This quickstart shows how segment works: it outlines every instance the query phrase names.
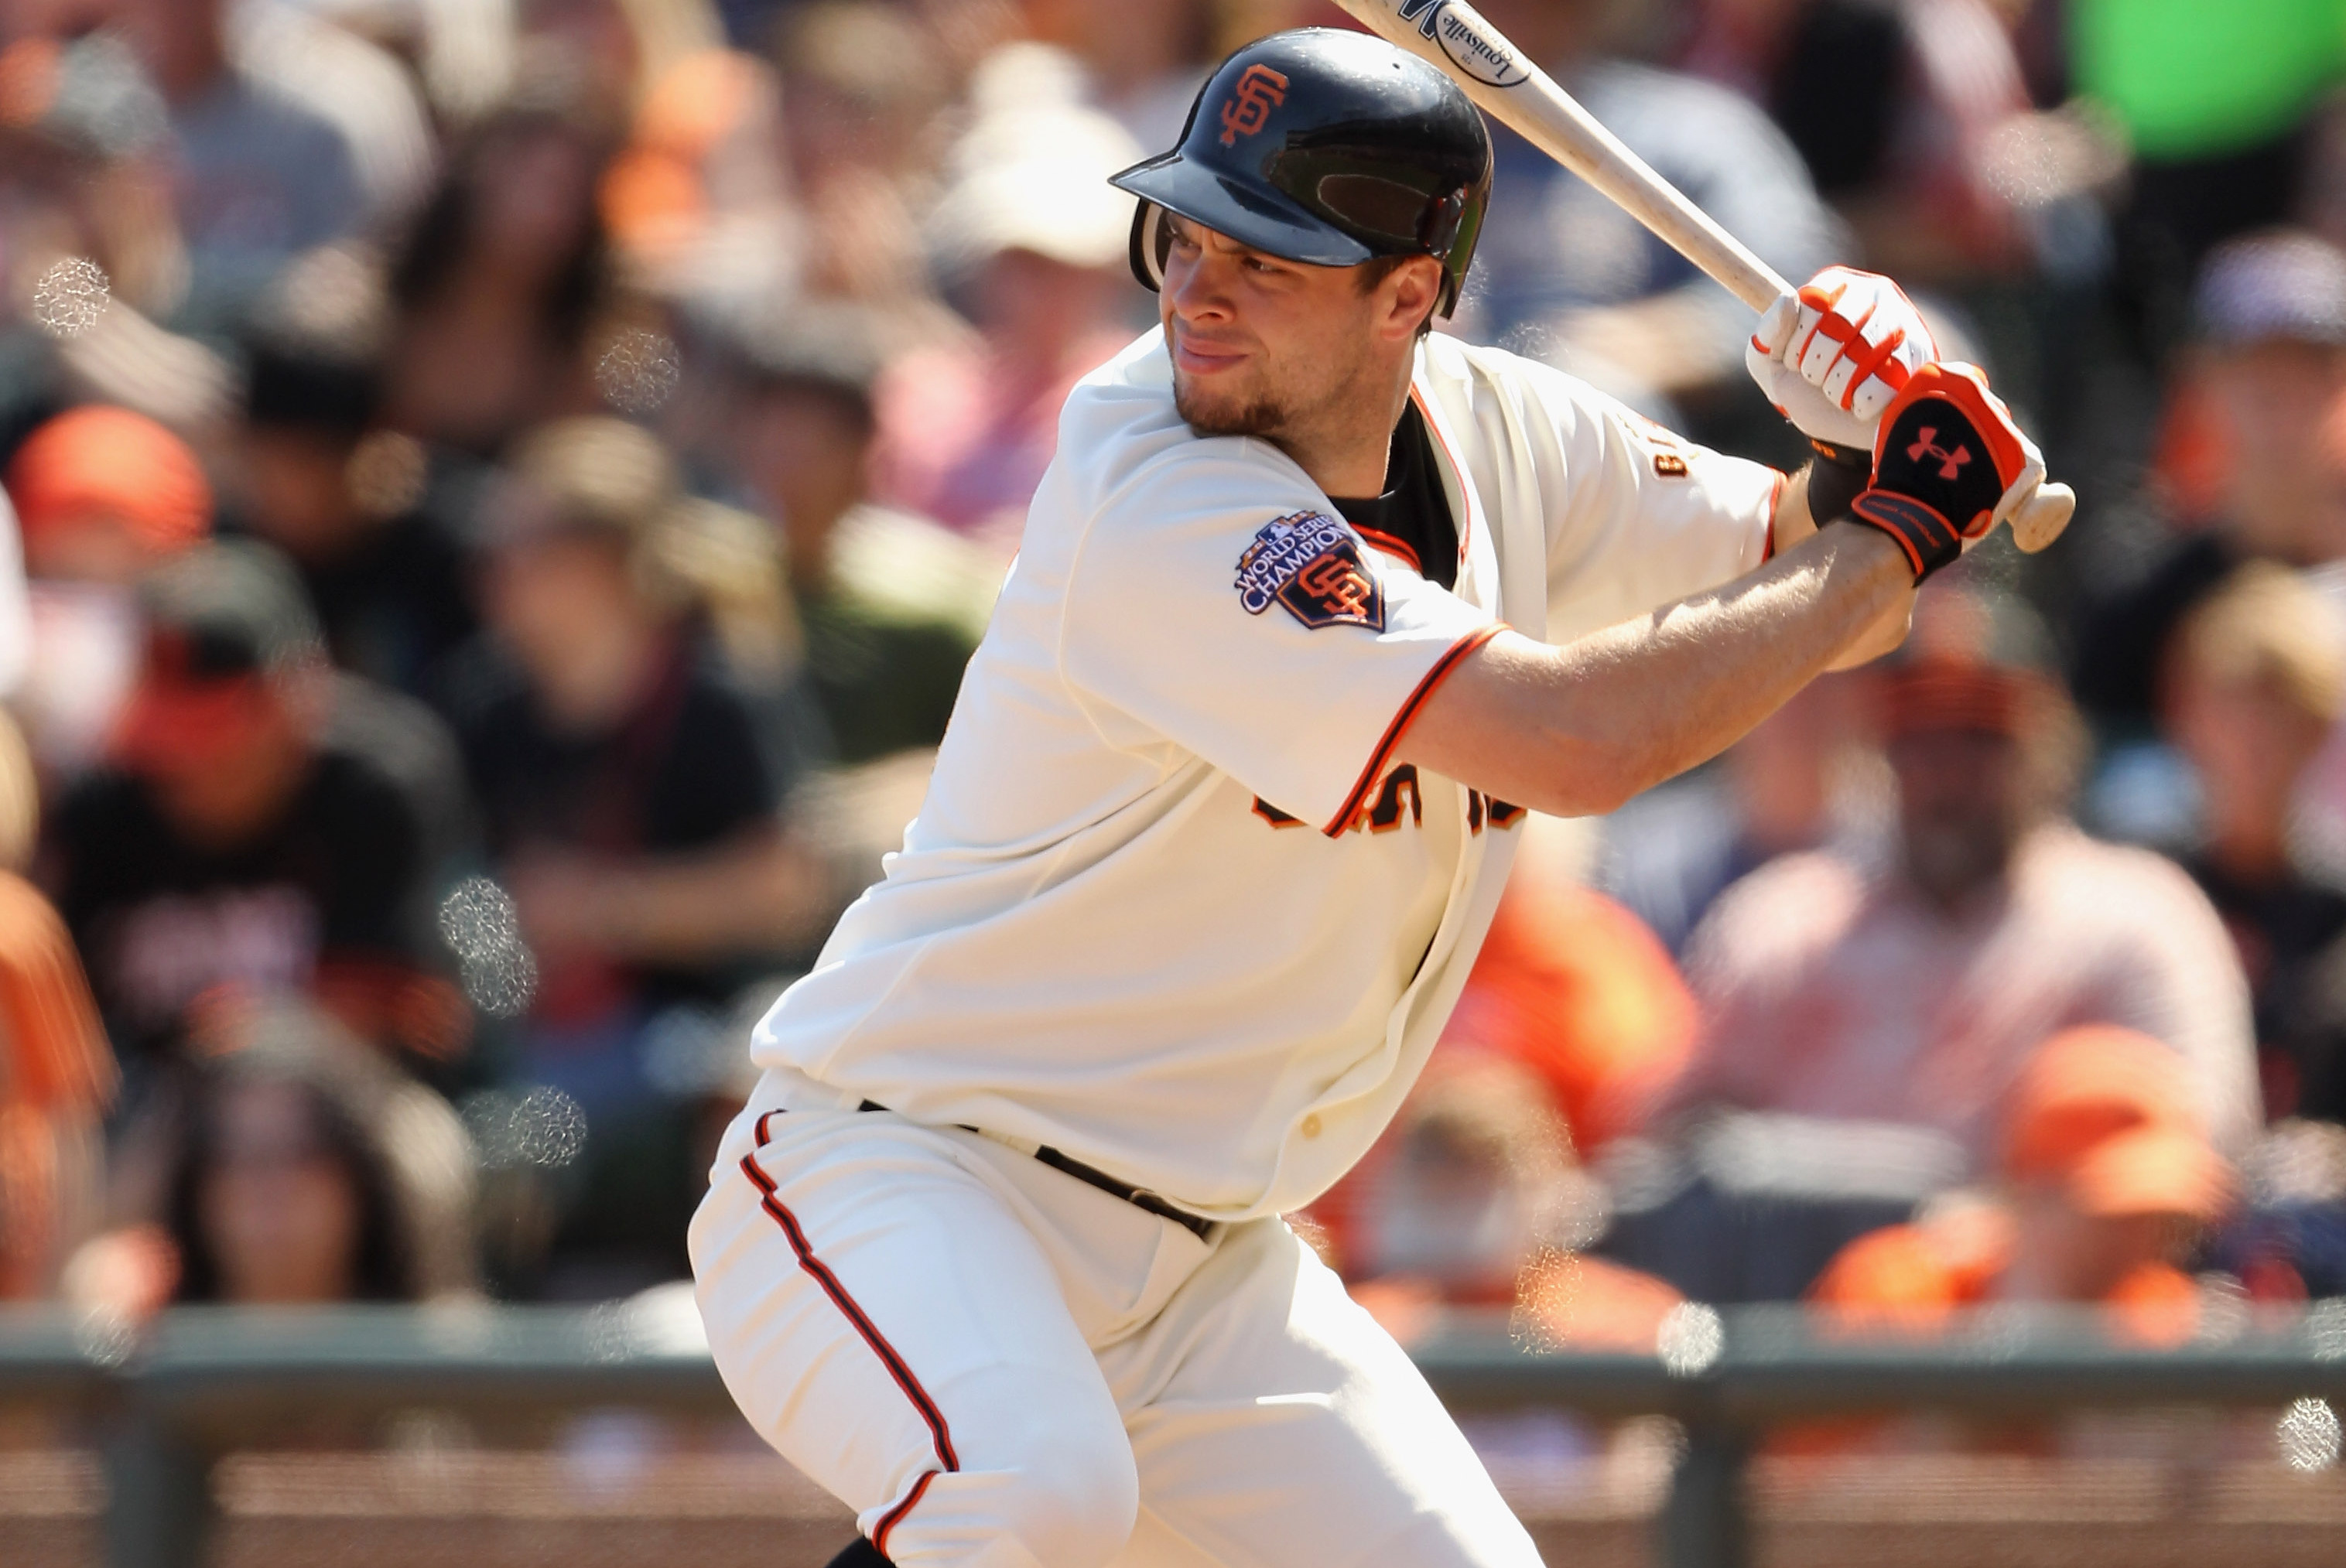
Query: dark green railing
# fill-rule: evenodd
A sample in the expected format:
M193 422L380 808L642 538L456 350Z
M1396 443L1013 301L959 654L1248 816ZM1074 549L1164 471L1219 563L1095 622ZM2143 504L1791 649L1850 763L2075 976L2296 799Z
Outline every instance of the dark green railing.
M46 1310L0 1314L0 1404L31 1405L78 1418L103 1444L107 1481L106 1535L109 1568L196 1568L211 1519L209 1468L219 1455L264 1445L326 1413L352 1429L397 1412L428 1409L457 1413L484 1432L540 1431L566 1411L621 1404L681 1416L723 1417L731 1407L705 1352L659 1339L621 1308L484 1308L259 1312L190 1308L170 1313L141 1337ZM1658 1522L1658 1559L1669 1568L1740 1568L1749 1558L1741 1485L1746 1461L1761 1433L1788 1421L1911 1410L2013 1419L2087 1409L2195 1405L2279 1408L2310 1397L2346 1409L2346 1299L2273 1318L2237 1313L2183 1348L2160 1350L2112 1342L2092 1315L2047 1310L1984 1312L1931 1339L1860 1341L1822 1332L1796 1308L1746 1308L1682 1317L1663 1356L1531 1351L1511 1341L1503 1323L1471 1319L1416 1349L1417 1363L1454 1409L1550 1406L1603 1418L1657 1413L1678 1420L1689 1437Z

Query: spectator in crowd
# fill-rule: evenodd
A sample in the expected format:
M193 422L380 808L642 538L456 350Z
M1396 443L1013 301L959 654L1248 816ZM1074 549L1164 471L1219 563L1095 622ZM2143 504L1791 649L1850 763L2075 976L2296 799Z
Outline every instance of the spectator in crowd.
M1027 504L1055 449L1059 410L1076 382L1131 341L1135 330L1120 312L1129 295L1127 258L1133 201L1105 183L1106 177L1140 159L1142 150L1112 121L1092 111L1064 106L1005 114L974 127L957 154L965 172L941 201L935 221L946 242L949 271L963 281L980 340L908 352L892 366L881 392L881 483L884 498L992 544L1005 558L1014 552Z
M872 392L882 361L876 332L862 316L841 311L818 315L801 311L744 329L736 351L740 391L733 421L735 465L780 533L790 590L804 638L807 672L831 732L837 762L852 766L941 741L959 689L962 672L984 629L1000 573L998 562L924 518L875 503L868 495L876 425Z
M424 442L487 456L531 423L588 406L592 396L586 348L606 298L607 249L594 190L608 152L603 137L573 111L526 105L506 108L474 128L452 153L441 184L414 223L392 267L393 328L383 423Z
M26 572L38 580L129 585L158 561L199 544L209 531L213 499L200 464L188 443L152 420L126 410L93 404L70 411L46 423L19 448L7 471L7 486L18 511Z
M352 13L371 0L316 0L306 5L245 5L231 22L230 43L235 60L250 71L278 83L335 126L347 142L365 206L362 231L378 231L408 217L431 187L435 157L419 83L404 64Z
M2023 606L1942 587L1926 596L1905 656L1884 677L1883 724L1900 804L1897 854L1872 873L1830 850L1785 858L1750 875L1720 899L1689 946L1688 976L1708 1014L1705 1040L1677 1099L1826 1118L1858 1118L1936 1129L1965 1145L1973 1170L1989 1168L1996 1108L2035 1046L2062 1027L2092 1022L2127 1025L2162 1042L2186 1064L2205 1125L2227 1148L2241 1148L2260 1122L2246 986L2216 913L2181 870L2148 852L2086 840L2062 811L2076 765L2077 721L2045 666L2044 633Z
M760 734L761 715L712 649L693 606L660 565L660 533L672 523L680 496L672 458L648 432L616 420L581 418L533 430L515 444L508 479L488 503L482 601L487 636L457 658L448 700L483 815L492 871L510 891L536 966L536 999L521 1028L514 1074L572 1095L588 1117L588 1189L661 1199L620 1209L581 1200L561 1249L641 1285L682 1268L682 1227L699 1193L679 1175L692 1105L662 1088L661 1043L723 1016L731 993L783 957L810 949L834 909L824 871L786 829L782 810L803 767ZM797 737L796 759L821 754L819 740Z
M2290 219L2304 193L2309 126L2321 97L2346 74L2346 39L2331 7L2293 0L2244 0L2215 10L2183 0L2071 0L2066 7L2069 59L2077 89L2113 114L2133 151L2129 201L2119 223L2121 293L2138 316L2147 347L2159 356L2180 336L2194 274L2212 247L2230 237Z
M463 544L429 483L427 456L412 438L376 428L382 391L381 287L364 260L343 250L325 250L303 258L276 284L277 307L248 332L243 416L236 435L236 522L283 552L300 574L336 666L396 689L420 695L441 659L475 629Z
M1137 146L1151 148L1172 147L1179 140L1185 118L1213 60L1212 7L1201 0L1141 0L1107 8L1076 0L1024 0L1025 21L1032 37L1067 51L1082 65L1089 100L1117 121Z
M439 862L455 836L445 790L428 784L450 745L422 713L326 667L317 626L290 568L265 546L243 542L193 550L155 572L142 590L147 627L136 686L122 718L110 763L73 785L56 808L44 852L44 872L87 964L110 1033L130 1069L144 1074L179 1054L204 1011L242 998L310 997L379 1047L443 1061L464 1049L470 1024L429 921Z
M618 0L521 0L514 8L515 42L522 71L550 79L568 79L582 108L603 118L605 129L616 129L634 106L638 91L655 66L633 13L650 8L633 7Z
M1742 399L1742 345L1749 336L1751 312L1613 203L1511 133L1494 133L1499 189L1476 253L1478 283L1460 324L1472 334L1520 345L1611 385L1627 377L1669 398L1728 388ZM1679 189L1786 277L1806 277L1845 249L1837 223L1819 199L1795 148L1754 104L1710 82L1613 56L1603 0L1495 0L1482 9L1521 49L1569 87L1591 113Z
M720 1003L747 975L739 966L801 947L822 911L811 905L802 860L782 829L781 808L794 782L760 737L758 718L711 653L689 605L657 576L654 538L679 500L672 459L650 433L617 420L583 419L540 427L516 446L510 480L490 502L483 600L489 637L466 652L452 683L450 706L483 814L491 860L511 889L541 972L535 1021L555 1064L566 1052L554 1037L636 1027L647 1014L678 1002ZM564 1084L594 1111L613 1095Z
M2338 993L2346 960L2346 891L2308 874L2292 837L2296 801L2306 774L2346 707L2346 632L2333 606L2298 575L2271 563L2253 562L2239 568L2185 618L2178 633L2165 683L2165 728L2200 786L2202 837L2186 863L2229 927L2251 986L2266 1107L2274 1118L2298 1114L2346 1120L2346 997Z
M31 753L15 721L0 709L0 872L29 871L35 861L41 830L42 782Z
M208 1021L206 1052L184 1069L172 1095L137 1118L138 1147L123 1161L115 1200L124 1223L83 1248L67 1270L66 1293L83 1305L107 1308L137 1320L172 1302L286 1306L353 1302L416 1302L465 1296L477 1287L471 1212L474 1166L461 1123L434 1092L407 1080L324 1013L281 1001L225 1011Z
M790 7L775 30L775 57L781 81L783 152L790 178L806 218L810 243L803 284L812 296L857 300L884 310L920 337L948 330L931 300L917 216L933 201L940 115L947 108L947 83L934 37L902 7L818 0Z
M2236 239L2210 254L2193 300L2195 347L2180 366L2167 438L2169 463L2183 510L2182 529L2134 578L2085 607L2077 630L2074 675L2078 700L2103 724L2138 737L2156 718L2155 681L2177 621L2244 559L2261 557L2298 565L2318 565L2339 543L2322 541L2316 526L2338 482L2326 469L2322 426L2346 392L2346 253L2308 234L2271 233Z
M43 1298L55 1288L61 1265L99 1217L104 1192L101 1125L116 1088L115 1064L69 934L52 906L13 869L0 872L0 1302Z
M355 1041L341 1035L329 1018L292 1011L264 1018L199 1068L189 1108L189 1135L169 1182L167 1226L180 1257L177 1300L268 1304L366 1300L421 1300L464 1290L471 1285L469 1248L462 1237L426 1234L433 1220L464 1222L462 1135L444 1105L438 1109L444 1192L422 1188L417 1161L393 1154L388 1140L414 1129L417 1115L398 1102L430 1092L403 1085Z
M1597 1205L1543 1083L1532 1070L1500 1054L1444 1048L1406 1100L1390 1129L1337 1190L1313 1207L1308 1226L1360 1302L1404 1344L1425 1337L1445 1307L1509 1307L1520 1338L1544 1346L1652 1352L1662 1319L1682 1298L1660 1279L1576 1251L1595 1227Z
M28 585L29 640L18 704L35 757L52 780L68 780L98 760L137 670L140 635L136 584L147 571L204 543L211 529L212 491L194 450L158 423L126 409L88 404L45 423L19 449L6 470L6 486L16 505Z
M2047 1040L2027 1062L2001 1109L1996 1193L1985 1204L1951 1203L1920 1221L1861 1237L1836 1257L1812 1290L1810 1298L1840 1327L1913 1330L1943 1328L1955 1308L1994 1302L2098 1303L2109 1308L2114 1329L2142 1341L2170 1346L2189 1339L2199 1320L2199 1286L2183 1268L2199 1237L2229 1210L2237 1197L2238 1177L2207 1136L2196 1086L2171 1049L2133 1031L2105 1025L2068 1029Z
M736 305L794 296L808 237L791 201L782 156L780 91L771 68L752 55L710 48L683 57L654 81L635 116L627 147L615 158L600 183L598 203L622 262L655 293Z
M1811 683L1730 749L1713 770L1663 787L1630 802L1606 821L1599 885L1649 926L1673 953L1678 953L1715 900L1734 881L1780 856L1832 846L1859 861L1876 852L1882 830L1878 755L1862 736L1864 696L1871 689L1863 676L1829 676Z
M129 401L148 412L172 402L199 405L213 394L211 357L188 344L189 353L158 354L158 344L172 341L151 323L184 303L189 265L168 189L168 114L159 93L120 37L102 31L68 41L31 30L0 49L0 202L9 213L0 247L0 451L10 447L66 398ZM170 374L191 360L201 368L189 379ZM69 276L77 282L61 290L43 280ZM163 390L175 384L195 395L172 398Z
M352 145L342 128L292 87L255 66L232 46L229 0L113 0L114 19L153 76L170 107L175 206L200 290L231 311L250 299L285 260L296 252L352 235L370 216L366 190Z
M5 488L0 488L0 697L14 697L24 684L31 660L33 634L30 594L22 562L22 537L16 512ZM14 738L14 746L22 748L21 736Z
M1819 191L1851 222L1866 264L1907 283L1959 283L1980 272L2003 273L2027 260L2013 208L2017 180L2007 145L2032 106L2014 40L1992 0L1918 0L1885 5L1859 0L1703 0L1683 50L1683 66L1761 104L1798 149ZM2047 139L2041 132L2028 146L2037 163L2025 173L2040 182L2055 177Z

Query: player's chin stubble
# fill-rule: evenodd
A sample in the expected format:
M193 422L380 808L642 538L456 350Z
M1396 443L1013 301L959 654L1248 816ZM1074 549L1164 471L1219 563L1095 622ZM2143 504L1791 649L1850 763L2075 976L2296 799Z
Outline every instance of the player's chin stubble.
M1200 395L1197 387L1177 372L1173 382L1177 412L1198 436L1269 436L1285 423L1285 412L1276 401L1265 395L1248 400L1217 400Z

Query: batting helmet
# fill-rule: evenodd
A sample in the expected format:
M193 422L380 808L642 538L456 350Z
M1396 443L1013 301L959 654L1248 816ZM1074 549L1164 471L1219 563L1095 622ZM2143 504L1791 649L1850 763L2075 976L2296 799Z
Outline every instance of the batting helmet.
M1130 260L1138 280L1153 290L1160 286L1169 237L1162 219L1168 210L1266 253L1301 263L1349 267L1380 257L1429 254L1444 263L1445 280L1437 310L1446 318L1455 307L1488 201L1494 157L1482 117L1459 87L1433 67L1370 35L1308 27L1273 35L1238 50L1217 69L1194 102L1178 148L1112 176L1113 184L1140 199L1131 234Z

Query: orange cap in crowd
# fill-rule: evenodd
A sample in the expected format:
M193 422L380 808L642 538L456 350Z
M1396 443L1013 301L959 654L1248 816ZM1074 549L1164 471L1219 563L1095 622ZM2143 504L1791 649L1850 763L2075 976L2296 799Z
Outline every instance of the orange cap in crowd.
M2010 1094L2004 1116L2004 1172L2014 1179L2064 1178L2098 1145L2116 1135L2154 1126L2168 1127L2204 1144L2203 1124L2195 1104L2188 1068L2175 1050L2150 1036L2117 1025L2092 1024L2065 1030L2049 1038L2030 1059Z
M42 424L23 444L6 471L5 483L27 544L45 534L78 525L96 514L107 514L122 524L144 549L155 557L173 554L200 542L209 534L213 503L209 485L192 450L168 428L143 415L114 406L90 405L69 411Z

